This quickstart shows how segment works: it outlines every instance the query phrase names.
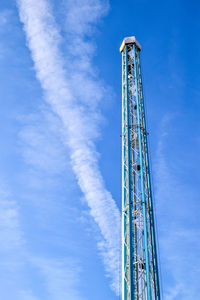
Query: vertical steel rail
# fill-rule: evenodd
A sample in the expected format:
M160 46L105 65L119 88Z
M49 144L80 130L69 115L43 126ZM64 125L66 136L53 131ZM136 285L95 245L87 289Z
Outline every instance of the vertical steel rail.
M124 217L124 178L124 94L123 77L124 59L124 55L122 52L122 299L124 300L125 296L124 294L126 289L125 288L125 284L124 275L125 271L124 269L125 259L124 254L125 256L124 241L125 228Z
M155 273L155 277L156 295L156 300L160 300L160 293L159 274L157 256L156 236L155 232L155 228L153 204L152 194L151 179L150 168L148 152L148 142L146 134L145 135L144 137L145 141L145 147L147 170L148 185L149 193L150 213L151 229L152 239L153 257L153 261ZM138 52L138 75L140 82L141 88L140 86L141 100L143 108L142 110L143 112L143 124L144 132L146 133L146 125L145 110L143 93L142 80L141 70L140 59L140 55Z
M126 269L125 271L126 265L126 254L125 239L126 227L125 208L126 197L125 184L125 88L124 71L125 73L124 67L125 63L124 62L125 57L124 56L124 51L122 54L122 299L125 300L127 299L127 286L125 276Z
M132 176L132 161L131 157L132 157L131 153L130 140L130 134L131 136L130 128L131 124L130 119L130 104L129 93L128 72L128 59L127 46L125 47L126 59L126 95L125 99L126 99L127 119L127 124L124 125L127 126L127 149L128 159L127 163L128 167L128 196L129 216L129 246L130 252L129 257L129 261L130 289L130 293L131 299L135 300L134 299L134 278L133 265L134 267L133 260L133 243L132 214L132 207L133 203L132 194L132 181L133 183Z
M138 87L137 80L136 59L136 48L134 44L133 46L133 57L134 69L135 85L136 95L137 115L138 136L139 144L139 148L140 166L141 186L142 197L142 201L143 221L144 237L145 253L146 273L147 294L147 300L151 300L151 292L150 273L149 255L148 248L148 237L146 211L146 203L144 187L144 183L143 164L142 154L141 139L141 126L140 121L139 102Z

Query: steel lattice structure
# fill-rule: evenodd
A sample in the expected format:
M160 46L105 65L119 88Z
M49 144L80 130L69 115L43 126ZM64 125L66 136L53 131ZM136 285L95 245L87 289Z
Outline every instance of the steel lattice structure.
M152 197L150 177L147 137L141 73L140 62L140 53L141 47L134 37L130 37L124 39L120 49L122 56L122 253L122 300L160 300L159 278L158 269L155 232Z

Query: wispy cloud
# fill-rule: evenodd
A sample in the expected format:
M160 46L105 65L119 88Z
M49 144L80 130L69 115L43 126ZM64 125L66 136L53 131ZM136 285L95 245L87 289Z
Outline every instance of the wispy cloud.
M13 19L13 11L8 9L3 9L5 10L0 10L0 37L1 41L0 46L0 61L4 61L3 60L10 52L10 50L7 43L7 38L10 31L12 27Z
M40 300L39 298L33 295L32 291L28 290L24 290L20 291L20 296L19 294L20 298L20 299L25 300Z
M8 188L5 187L4 183L1 182L0 185L0 239L2 242L1 249L0 251L4 251L8 253L11 249L11 251L16 250L14 251L19 250L24 243L24 239L22 231L20 227L20 223L19 208L17 204L12 198L13 198Z
M31 0L18 0L19 9L21 21L24 23L24 27L29 47L31 52L35 67L37 76L45 92L45 99L50 105L53 111L61 119L65 138L64 143L69 147L72 167L80 187L84 195L90 209L91 214L98 225L103 238L100 244L101 252L103 256L108 276L112 278L112 287L117 293L119 289L119 256L120 234L120 213L110 193L106 190L104 182L98 166L98 154L95 148L94 140L99 134L99 129L98 125L101 118L97 105L102 98L105 90L100 81L95 77L89 56L94 50L94 45L85 41L84 38L86 31L92 32L94 24L101 16L105 14L105 2L97 1L82 1L82 5L78 3L79 9L75 11L75 2L71 1L67 1L67 26L72 29L69 36L72 48L67 50L69 58L65 64L60 48L62 39L51 12L51 9L48 2L44 0L37 1ZM70 77L66 70L73 70ZM82 87L89 87L84 89Z
M22 299L18 297L19 289L15 289L17 283L22 273L25 263L25 254L26 242L22 228L20 210L20 208L14 196L5 182L6 180L1 178L0 181L0 239L1 243L0 252L0 265L1 271L3 275L1 279L2 283L0 291L0 296L3 300L6 294L6 299L12 299L13 293L16 294L16 299Z
M168 291L165 296L165 299L168 300L172 300L176 299L177 296L180 300L180 293L183 288L183 285L182 287L179 283L178 285L174 286L173 287L168 289Z
M57 300L64 299L79 300L83 300L76 286L79 284L81 270L77 263L76 263L71 259L67 261L66 260L58 261L60 260L46 259L38 258L33 260L34 265L38 268L43 275L45 285L48 291L49 299Z
M12 199L13 197L5 183L4 184L1 178L0 187L0 235L1 245L0 252L1 256L0 263L0 267L4 275L2 279L2 286L0 290L0 295L3 300L6 294L6 299L13 299L13 294L15 299L24 300L39 300L44 299L37 296L37 288L35 288L36 281L45 295L45 299L60 300L60 299L83 300L79 293L78 288L81 270L78 264L68 257L68 259L60 260L52 258L44 259L42 255L38 254L36 258L34 251L28 250L29 246L25 234L22 229L22 223L20 209L16 201ZM35 282L28 281L34 276Z
M60 121L44 104L37 113L26 115L19 118L20 123L23 125L21 130L19 133L19 139L20 149L22 153L25 163L29 165L32 170L38 170L43 173L52 176L59 174L67 168L66 149L62 144L60 140L61 138Z
M1 11L0 12L0 23L1 27L4 26L6 26L10 20L10 18L12 15L12 11L10 10L3 10Z
M72 35L77 35L83 37L85 37L85 35L90 36L94 31L94 24L98 22L105 14L107 14L109 7L109 2L106 0L78 0L72 1L74 0L69 0L64 3L66 10L66 24L68 28L70 28L69 32L70 31Z
M171 300L181 299L186 300L194 299L199 293L198 275L200 271L200 262L198 254L200 250L200 245L199 238L200 232L195 220L197 216L195 212L199 210L197 196L196 192L190 184L183 182L182 177L176 175L178 167L170 160L171 156L166 152L171 142L169 133L171 129L175 130L173 123L176 116L174 114L163 117L160 133L160 138L157 150L156 168L156 197L158 217L160 248L162 267L164 298ZM184 159L181 163L181 169L184 170ZM176 161L178 157L173 159Z

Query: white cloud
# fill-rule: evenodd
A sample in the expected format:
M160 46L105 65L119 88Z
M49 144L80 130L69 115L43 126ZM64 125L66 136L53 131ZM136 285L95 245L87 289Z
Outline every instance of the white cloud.
M164 299L168 300L172 300L176 299L177 295L178 297L183 287L179 284L180 285L176 285L174 288L174 286L168 290L167 295L166 293L166 298Z
M119 259L120 237L120 214L115 202L112 198L111 194L106 190L104 182L98 166L98 156L94 144L94 140L99 134L98 124L101 117L97 108L97 103L101 100L105 90L102 85L92 73L91 62L87 52L92 52L94 47L90 42L87 47L82 35L88 31L92 31L92 24L105 14L104 2L93 0L82 2L83 8L79 5L76 13L74 14L75 3L68 0L67 13L67 24L73 29L70 35L72 42L76 40L78 33L79 45L84 45L86 50L81 55L80 48L77 47L76 59L71 55L66 64L67 68L73 70L72 77L65 70L65 63L60 50L60 44L62 40L56 25L49 6L45 0L36 1L30 0L18 0L21 21L23 22L29 46L35 66L37 76L45 92L45 99L50 105L54 113L58 115L63 124L63 132L65 132L65 138L64 143L69 147L71 154L71 164L80 187L84 194L89 207L91 214L98 225L103 237L100 247L103 255L108 276L112 278L112 287L117 293L119 289ZM89 91L84 97L84 91L78 87L89 86ZM95 12L93 16L91 10Z
M80 36L89 35L94 31L94 23L95 23L101 19L101 17L105 15L108 11L109 5L108 1L102 0L67 0L65 6L66 4L66 25L70 28L70 32L74 35L75 34Z
M161 127L159 144L157 150L156 169L156 198L158 218L158 224L160 251L162 266L164 298L171 300L179 299L186 300L191 300L196 298L200 291L197 274L200 274L200 261L198 253L200 252L199 229L192 220L196 218L194 207L199 211L199 206L196 194L192 187L189 183L184 183L181 176L176 175L177 169L170 160L170 156L167 152L167 148L171 146L169 133L170 129L170 124L175 128L173 123L175 115L170 115L163 117ZM184 161L182 161L183 167L184 169Z
M2 26L0 27L5 26L10 22L10 19L12 15L12 11L10 10L3 10L1 11L0 12L0 24Z
M6 294L6 299L13 299L13 294L16 294L16 299L22 299L18 298L18 294L19 288L16 289L16 282L20 283L18 282L21 275L26 262L26 241L24 237L24 234L21 228L21 221L20 208L16 200L17 199L13 200L14 197L5 183L6 181L1 178L0 189L0 239L1 243L0 252L0 266L2 274L1 281L0 298L5 299Z
M34 265L39 268L41 272L44 276L45 283L50 299L55 300L65 299L76 300L83 300L78 290L77 285L79 284L80 274L80 269L79 265L71 260L65 261L67 260L58 261L60 260L46 259L38 258L33 260Z
M7 43L8 43L8 35L11 30L13 26L13 11L8 9L4 9L6 10L0 10L0 60L3 60L11 51Z
M66 169L67 165L66 150L61 141L61 133L60 126L61 128L60 120L53 113L43 106L38 113L28 115L20 117L20 122L23 125L21 130L19 133L20 149L22 153L24 159L27 164L34 170L38 170L43 173L51 176L62 173L62 171Z
M32 292L33 291L28 290L24 290L20 292L20 296L19 294L21 300L40 300L39 298L34 296Z
M5 186L1 182L0 187L0 233L1 247L0 251L4 251L7 252L11 250L15 250L15 251L21 247L24 243L23 233L22 232L20 227L20 223L19 208L16 202L12 199L12 195L11 194Z

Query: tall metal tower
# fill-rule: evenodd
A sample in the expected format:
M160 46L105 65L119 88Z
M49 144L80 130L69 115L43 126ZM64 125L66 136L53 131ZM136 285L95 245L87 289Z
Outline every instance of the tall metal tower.
M142 86L140 62L140 53L141 47L134 37L129 37L124 39L120 49L122 56L122 253L122 300L160 300L160 294L155 232L150 175L147 138L144 104Z

